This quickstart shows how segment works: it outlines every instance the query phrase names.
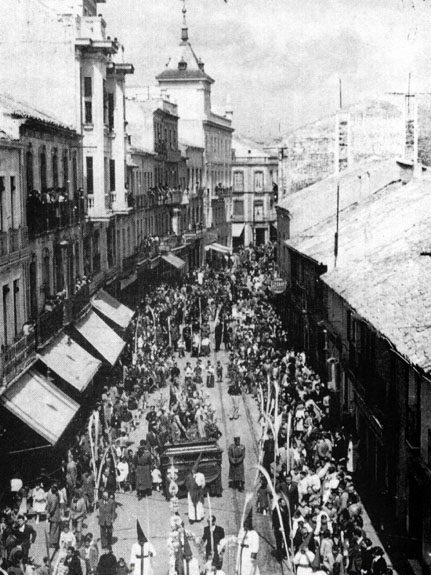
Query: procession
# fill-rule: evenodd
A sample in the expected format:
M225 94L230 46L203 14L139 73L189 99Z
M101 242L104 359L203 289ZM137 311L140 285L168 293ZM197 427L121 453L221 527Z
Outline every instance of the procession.
M11 477L10 503L1 509L1 573L55 575L197 575L211 573L219 575L256 575L274 572L261 548L266 546L280 573L344 575L390 575L383 549L372 541L364 526L363 507L355 488L356 457L354 431L342 428L331 405L334 391L308 366L305 353L288 347L289 325L284 327L272 302L269 288L273 271L274 246L270 244L256 248L250 247L229 258L217 270L207 266L186 278L181 284L158 286L142 299L128 331L127 347L121 359L121 378L104 389L85 426L65 452L60 471L50 478L43 468L33 486L25 485L17 473ZM128 557L117 556L116 525L121 521L123 497L135 499ZM141 525L151 528L161 519L144 515L155 495L170 515L164 547L152 541ZM224 526L217 523L220 496L227 490L236 500L235 520ZM252 433L241 404L246 402L256 411L254 451L244 446L244 437ZM40 565L32 556L32 547L43 524L46 552ZM215 410L214 392L222 396L223 414ZM223 438L224 451L219 445L228 420L233 436ZM265 526L273 541L268 541L257 526ZM91 519L98 525L91 533L88 528ZM228 482L222 485L222 468Z

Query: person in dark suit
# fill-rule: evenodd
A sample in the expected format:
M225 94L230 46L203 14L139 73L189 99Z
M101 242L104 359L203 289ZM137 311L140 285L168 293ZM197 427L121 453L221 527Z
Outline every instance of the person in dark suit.
M292 480L292 474L288 473L285 478L285 480L281 486L282 490L288 499L290 507L290 511L292 515L296 511L299 501L299 496L297 483Z
M36 532L33 527L27 524L24 515L18 515L17 520L17 527L14 534L17 540L17 544L21 546L22 551L23 555L22 560L25 565L28 559L31 544L35 542L36 538Z
M371 572L370 570L371 575L385 575L387 571L387 564L382 547L375 547L373 551L373 558L371 564Z
M100 529L101 543L102 549L112 546L113 526L115 519L115 501L109 498L108 492L104 491L101 498L98 503L99 515L98 517Z
M206 559L208 560L212 558L214 563L221 565L221 559L218 552L218 546L221 540L225 538L225 533L224 529L220 526L216 525L216 518L213 514L208 520L208 525L204 529L202 540L202 544L205 544Z
M99 562L97 568L97 575L116 575L117 565L117 560L114 554L113 555L112 547L108 546L105 553L100 556Z

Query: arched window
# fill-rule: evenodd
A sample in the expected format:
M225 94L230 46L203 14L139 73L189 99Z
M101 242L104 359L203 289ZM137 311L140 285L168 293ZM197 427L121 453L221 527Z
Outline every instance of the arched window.
M41 150L39 163L40 161L40 181L41 191L46 191L47 187L47 169L46 156L45 149Z
M27 189L30 193L34 188L34 181L33 160L33 154L31 150L28 150L26 154L26 175Z

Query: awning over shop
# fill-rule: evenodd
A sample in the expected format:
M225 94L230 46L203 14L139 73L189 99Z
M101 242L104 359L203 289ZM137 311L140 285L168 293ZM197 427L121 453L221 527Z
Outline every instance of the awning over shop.
M91 302L92 306L100 312L100 313L114 322L119 326L124 329L128 326L134 314L132 310L118 301L107 292L102 289L100 289L92 299Z
M176 256L170 252L160 257L165 261L177 269L182 269L186 264L186 262L177 256Z
M243 223L233 223L232 226L232 236L235 237L240 237L243 232L245 224Z
M209 251L210 250L218 252L227 255L232 253L232 250L227 246L225 246L216 242L213 243L206 246L205 247L205 251Z
M101 362L95 358L68 336L64 334L52 343L38 355L39 357L50 369L80 392L83 392L91 381L101 366Z
M19 380L3 393L1 400L7 409L52 445L56 444L76 414L79 409L79 405L38 372L34 370L29 370Z
M80 334L112 365L115 364L126 343L93 311L92 311L74 326Z
M272 222L271 221L271 226L277 230L278 224L278 222L276 221Z

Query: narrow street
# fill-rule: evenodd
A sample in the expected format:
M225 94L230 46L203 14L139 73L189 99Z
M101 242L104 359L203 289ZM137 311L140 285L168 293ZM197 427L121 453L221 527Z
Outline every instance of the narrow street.
M251 396L244 396L244 400L240 403L240 416L238 420L230 420L229 415L231 408L230 397L227 393L227 377L228 352L221 350L216 355L212 338L211 357L201 359L206 362L209 358L214 365L220 359L223 365L224 380L222 384L216 383L214 388L205 388L216 411L217 423L223 434L218 443L223 450L222 479L223 487L222 497L211 499L212 513L228 535L238 535L246 492L253 491L255 476L254 466L257 461L257 444L260 431L259 416L257 405ZM136 540L136 518L139 520L149 541L154 545L157 554L153 561L154 572L161 575L167 572L167 540L170 530L169 524L171 514L168 503L163 494L153 491L151 496L138 501L136 492L120 494L116 493L117 509L117 517L114 527L114 542L113 549L117 559L122 557L129 563L131 546ZM287 572L274 558L272 552L275 548L270 516L264 516L254 513L254 525L260 536L260 549L258 561L262 573L278 574ZM228 487L229 464L227 457L227 450L235 435L239 435L246 449L245 467L246 471L245 492L241 493ZM41 522L36 528L38 536L30 554L40 563L46 552L43 530L49 528L47 522ZM208 504L205 505L206 516L203 522L190 526L187 516L187 498L182 498L179 503L179 511L187 528L201 538L208 515ZM225 553L223 568L227 575L233 575L235 571L237 545L229 545ZM145 412L138 428L129 436L133 443L130 448L136 449L140 441L147 434L147 423L145 419ZM88 527L87 531L94 534L100 547L99 530L96 511L88 516L86 523ZM170 394L168 385L150 396L150 405L156 403L163 397L167 402ZM185 358L178 358L178 365L183 373L187 360L195 366L196 360L187 353ZM203 555L195 545L193 551L195 556L200 555L202 566L204 562Z

